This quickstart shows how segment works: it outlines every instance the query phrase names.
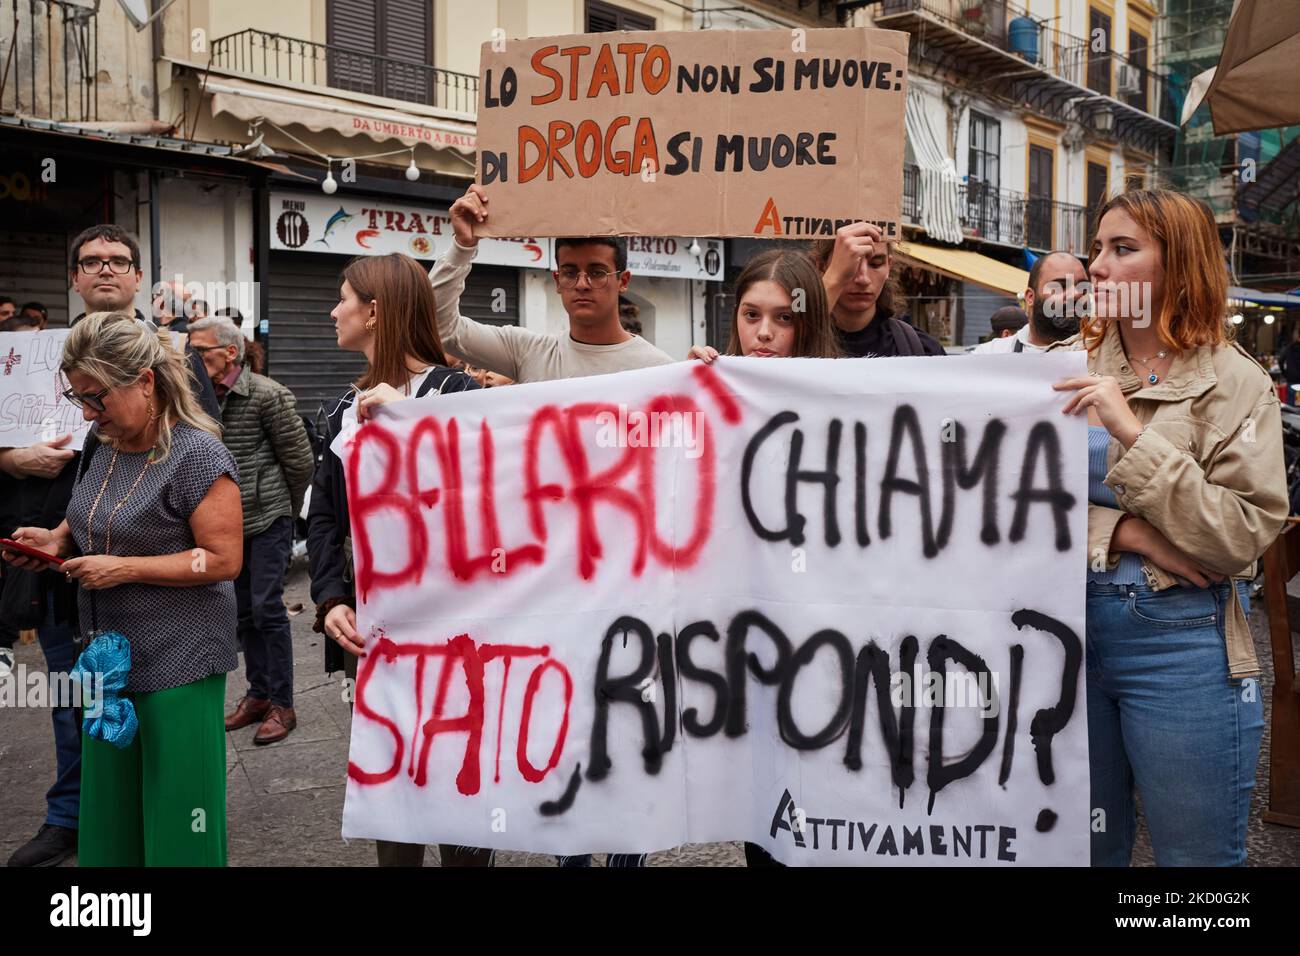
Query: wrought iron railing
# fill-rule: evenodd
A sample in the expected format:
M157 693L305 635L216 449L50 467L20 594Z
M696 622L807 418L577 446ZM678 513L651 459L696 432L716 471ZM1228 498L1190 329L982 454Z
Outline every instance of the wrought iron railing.
M1025 245L1032 249L1042 251L1066 251L1082 256L1087 254L1089 222L1089 210L1082 206L1035 197L1027 197L1025 201L1026 207L1026 236Z
M1084 207L1040 197L1027 196L1013 191L997 189L977 181L969 181L958 186L963 230L973 237L1001 243L1028 247L1037 250L1083 252L1087 241L1087 211Z
M99 0L91 6L58 0L0 0L0 113L15 114L43 119L84 122L98 120L98 91L94 80L99 67L97 18Z
M1088 236L1088 215L1085 207L1038 197L1032 197L977 181L968 181L957 185L958 216L962 230L970 238L1010 245L1025 246L1040 251L1057 250L1084 254ZM916 165L905 164L903 174L902 217L909 225L920 225L919 211L923 203L923 180Z
M905 164L903 172L903 187L901 207L901 213L904 219L914 224L919 222L919 194L920 184L919 167L912 164Z
M420 103L459 113L473 114L477 111L478 77L419 63L253 29L246 29L214 40L211 49L212 66L283 82L299 83Z
M1113 51L1090 52L1089 41L1057 29L1030 16L1024 7L1005 0L878 0L877 16L911 12L924 13L971 36L1007 52L1061 79L1109 95L1116 95L1116 63L1130 63L1124 56ZM1166 98L1165 77L1144 66L1136 65L1142 74L1142 95L1131 93L1117 98L1152 115L1163 115L1162 104Z

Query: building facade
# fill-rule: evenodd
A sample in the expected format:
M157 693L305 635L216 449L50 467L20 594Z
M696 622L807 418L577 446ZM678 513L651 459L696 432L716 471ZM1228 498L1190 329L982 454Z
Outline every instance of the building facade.
M905 287L912 292L912 319L950 345L971 345L989 333L989 314L1002 305L1014 304L1025 279L994 264L1026 269L1033 256L1058 249L1086 256L1092 214L1110 196L1132 183L1155 182L1155 170L1170 151L1176 130L1167 83L1153 67L1152 54L1161 35L1158 9L1144 0L1025 0L1024 5L1003 0L882 0L851 4L877 26L910 33L907 153L904 175ZM975 254L953 257L952 250Z
M15 43L16 73L0 95L0 135L11 145L1 172L30 188L0 194L0 243L34 291L57 298L70 233L94 220L112 217L142 235L150 283L179 276L213 288L266 343L274 373L294 389L305 412L357 372L357 358L337 355L329 315L341 266L353 255L399 250L428 261L448 243L447 209L474 178L479 50L491 39L615 30L781 29L871 25L910 33L910 84L902 193L906 239L896 257L911 302L908 318L957 348L986 334L989 314L1021 292L1028 256L1057 248L1085 254L1090 210L1129 181L1147 181L1170 154L1176 130L1169 88L1155 64L1163 20L1146 0L881 0L754 0L750 2L608 0L179 0L139 30L114 2L0 0L0 41ZM639 307L646 336L671 354L683 356L694 343L724 344L732 304L727 285L761 243L673 236L635 238L630 300ZM484 244L464 306L475 318L550 330L564 327L545 236ZM70 161L93 139L99 161L35 199L42 161L57 139Z
M1296 227L1300 210L1300 127L1287 127L1215 136L1209 105L1202 104L1179 129L1168 165L1161 171L1164 181L1205 201L1213 209L1228 256L1234 289L1230 310L1240 338L1256 355L1278 352L1288 344L1300 323L1300 300L1285 293L1300 289L1300 239ZM1197 75L1217 66L1234 8L1233 0L1166 0L1156 60L1176 90L1186 90Z

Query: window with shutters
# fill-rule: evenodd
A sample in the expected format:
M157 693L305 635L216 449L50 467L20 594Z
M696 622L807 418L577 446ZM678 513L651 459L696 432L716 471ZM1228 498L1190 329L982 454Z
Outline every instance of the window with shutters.
M1147 94L1148 60L1148 50L1149 42L1146 36L1135 31L1129 31L1129 43L1128 64L1137 70L1139 88L1137 92L1131 93L1127 96L1127 102L1131 105L1144 111L1149 111Z
M1054 209L1053 205L1054 189L1054 150L1045 146L1031 143L1029 147L1028 192L1026 225L1027 231L1027 243L1031 248L1050 249L1054 247L1053 234Z
M421 103L432 103L432 4L427 0L327 0L327 40L329 47L329 83L335 88Z
M966 188L968 225L980 235L998 238L1001 219L1000 192L1000 121L971 109L969 119L968 180Z
M1100 163L1088 162L1086 171L1087 207L1089 219L1093 219L1100 208L1107 200L1109 171L1107 166Z
M649 31L656 29L656 23L653 17L627 11L613 5L595 0L589 0L586 6L586 32L639 31Z

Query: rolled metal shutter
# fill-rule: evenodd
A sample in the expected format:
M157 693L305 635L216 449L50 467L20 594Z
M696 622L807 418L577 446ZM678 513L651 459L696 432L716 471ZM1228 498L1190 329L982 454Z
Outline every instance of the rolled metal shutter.
M69 235L62 233L40 233L0 231L0 293L13 298L17 309L30 301L40 301L48 310L48 328L67 328L69 317L68 306L70 281L67 262Z

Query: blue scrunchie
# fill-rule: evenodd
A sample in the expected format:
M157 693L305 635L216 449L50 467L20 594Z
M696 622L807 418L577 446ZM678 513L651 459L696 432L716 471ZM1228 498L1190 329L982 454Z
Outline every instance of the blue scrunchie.
M70 673L71 677L79 682L84 694L93 688L99 688L102 704L96 717L88 709L83 720L83 731L91 737L106 742L120 749L126 748L133 742L138 726L138 720L132 702L119 696L126 686L131 663L130 645L126 637L116 631L99 634L80 655Z

